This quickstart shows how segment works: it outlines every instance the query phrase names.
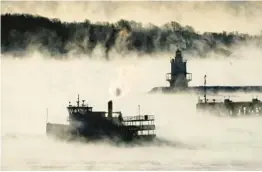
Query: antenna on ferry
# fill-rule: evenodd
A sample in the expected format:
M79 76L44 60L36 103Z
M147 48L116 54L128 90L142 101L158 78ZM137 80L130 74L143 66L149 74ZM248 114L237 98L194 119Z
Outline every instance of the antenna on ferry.
M204 98L205 104L207 102L206 95L206 75L204 75Z
M80 103L79 99L79 95L78 93L77 104L78 108L79 106L79 101Z

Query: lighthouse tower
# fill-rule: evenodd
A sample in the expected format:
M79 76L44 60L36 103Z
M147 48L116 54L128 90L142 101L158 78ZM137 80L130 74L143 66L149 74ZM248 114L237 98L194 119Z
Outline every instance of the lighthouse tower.
M178 49L176 52L175 60L173 57L171 60L171 73L167 73L166 76L166 80L170 83L170 87L175 88L181 89L185 89L188 88L188 84L192 79L192 75L191 73L187 73L187 68L186 63L188 62L184 61L183 62L183 58L180 50Z

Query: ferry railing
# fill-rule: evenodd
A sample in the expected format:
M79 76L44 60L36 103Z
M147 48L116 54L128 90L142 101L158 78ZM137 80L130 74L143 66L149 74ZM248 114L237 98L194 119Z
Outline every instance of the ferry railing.
M221 102L221 103L225 101L225 100L228 101L229 99L222 100L220 99L206 99L206 103L217 103ZM205 99L198 99L198 103L205 103ZM230 101L231 103L231 100Z
M130 125L132 126L128 126L128 130L140 130L138 131L147 130L155 130L156 129L155 125Z
M131 121L129 122L134 121L153 121L155 119L154 116L155 115L138 115L136 116L127 116L123 117L123 121L126 122L128 122Z

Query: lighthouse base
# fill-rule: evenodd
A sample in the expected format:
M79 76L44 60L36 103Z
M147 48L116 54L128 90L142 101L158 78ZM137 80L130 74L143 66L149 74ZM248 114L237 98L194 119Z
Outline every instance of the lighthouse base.
M205 90L207 93L211 93L215 94L220 93L232 93L236 92L253 93L262 93L262 86L204 86L191 86L193 87L182 88L164 87L154 87L151 91L150 89L149 93L170 93L168 94L177 93L190 93L203 94Z

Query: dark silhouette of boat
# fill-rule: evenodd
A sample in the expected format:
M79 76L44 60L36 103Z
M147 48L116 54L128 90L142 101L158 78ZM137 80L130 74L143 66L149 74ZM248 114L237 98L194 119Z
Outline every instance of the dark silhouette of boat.
M104 139L108 139L118 141L122 141L127 142L136 140L149 141L153 140L156 136L155 131L155 126L154 121L155 119L153 115L141 115L133 116L122 116L122 112L113 112L113 105L112 101L108 101L108 112L104 111L93 111L93 107L91 107L84 103L84 99L82 105L79 104L79 97L78 95L77 105L73 106L69 101L69 105L67 108L69 115L68 120L69 124L56 124L48 122L46 124L46 134L50 135L65 139L71 139L82 138L88 141Z
M219 101L215 99L210 99L212 100L207 99L206 90L206 76L205 74L204 89L204 99L199 98L196 107L197 112L205 112L220 116L247 116L262 116L262 103L258 98L254 98L250 101L233 101L228 98L223 100L224 101Z

